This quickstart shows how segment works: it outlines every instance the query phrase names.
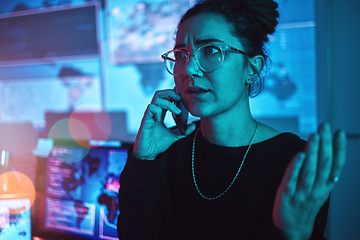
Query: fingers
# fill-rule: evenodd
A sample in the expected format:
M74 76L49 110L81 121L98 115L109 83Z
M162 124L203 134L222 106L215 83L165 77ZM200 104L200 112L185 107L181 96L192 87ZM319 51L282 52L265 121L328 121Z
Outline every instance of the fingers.
M318 167L316 183L314 191L320 189L322 185L328 184L331 189L337 180L340 174L345 163L346 155L346 137L344 131L337 131L332 138L331 130L329 124L326 123L320 126L319 131L321 142L318 160Z
M320 142L318 170L318 174L317 181L321 183L321 184L326 182L330 173L332 164L333 162L333 154L332 135L329 123L324 123L326 124L321 125L318 131L320 135Z
M345 164L346 156L346 136L344 132L342 131L337 131L334 136L333 145L334 150L333 157L333 162L330 174L329 175L329 182L333 183L337 181L343 168Z
M136 137L135 142L133 149L133 153L137 158L142 159L151 160L155 159L158 154L163 152L176 141L183 137L177 134L173 130L168 128L164 123L164 119L166 111L170 111L175 114L180 114L181 110L171 101L177 101L181 100L181 96L177 94L171 89L166 90L157 91L154 96L151 103L148 106L146 110L139 130Z
M300 175L300 173L303 163L305 159L305 153L300 152L296 155L288 166L285 172L285 173L282 184L281 185L285 186L285 189L286 193L289 197L293 197L297 189L298 180Z
M167 90L160 90L155 93L151 103L156 104L158 99L165 99L169 101L172 99L175 101L177 101L181 100L181 96L174 91L175 90L169 89L165 89Z
M309 194L312 190L317 174L318 155L319 149L319 144L320 140L318 134L313 134L310 138L308 142L307 149L306 157L305 158L300 173L297 186L297 195L301 198L309 195Z
M334 185L335 180L340 174L345 163L346 147L346 138L344 133L340 131L335 134L333 139L329 124L325 123L319 127L318 132L310 137L307 148L306 157L301 168L299 176L298 175L297 185L294 196L299 200L309 197L316 199L320 197L327 197Z
M327 183L329 179L329 175L333 164L333 152L332 135L331 130L329 124L325 123L320 126L318 130L318 134L320 138L320 143L318 156L317 171L316 178L313 189L314 192L321 191L321 190Z
M147 114L147 119L156 119L158 121L162 121L163 109L160 107L154 104L149 104L148 106L148 110L146 116Z
M171 102L173 101L177 101L181 100L181 97L172 90L168 89L169 90L165 90L157 91L154 96L152 100L151 104L157 106L156 110L155 119L159 121L163 121L164 120L166 111L168 110L176 115L181 113L181 111L176 105ZM155 112L155 107L151 107Z
M181 99L180 95L176 94L173 90L169 89L165 90L161 90L156 92L150 104L149 104L145 113L144 120L147 121L154 120L154 119L158 121L163 121L165 116L166 110L168 110L175 114L178 114L182 111L176 107L171 101L172 100L173 100L177 101Z

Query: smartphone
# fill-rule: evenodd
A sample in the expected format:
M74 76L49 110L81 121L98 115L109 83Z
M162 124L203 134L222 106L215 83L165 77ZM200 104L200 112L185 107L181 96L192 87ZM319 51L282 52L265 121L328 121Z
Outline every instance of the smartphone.
M189 113L187 109L185 107L182 101L176 101L175 103L178 108L181 109L181 113L178 115L172 114L174 115L172 115L177 126L181 133L182 134L184 135L186 131L187 127L188 117Z

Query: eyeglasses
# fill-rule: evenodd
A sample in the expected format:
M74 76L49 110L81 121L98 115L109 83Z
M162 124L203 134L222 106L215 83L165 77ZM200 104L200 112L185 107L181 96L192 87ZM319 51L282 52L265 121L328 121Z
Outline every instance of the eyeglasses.
M249 57L247 53L243 51L227 45L220 45L208 44L200 47L192 52L188 52L184 50L176 49L169 51L165 53L161 56L164 61L166 69L170 74L176 76L180 75L184 73L186 69L186 67L190 60L191 55L199 67L202 71L207 72L212 72L221 68L223 64L225 57L225 51L231 51L235 53L239 53Z

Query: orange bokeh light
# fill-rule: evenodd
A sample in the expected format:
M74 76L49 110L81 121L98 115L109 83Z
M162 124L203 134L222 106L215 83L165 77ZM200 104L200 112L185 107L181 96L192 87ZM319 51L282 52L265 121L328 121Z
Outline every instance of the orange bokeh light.
M4 173L0 175L0 199L24 198L29 198L31 202L31 207L33 203L34 203L36 195L35 187L33 183L28 176L20 172L14 171L10 171Z

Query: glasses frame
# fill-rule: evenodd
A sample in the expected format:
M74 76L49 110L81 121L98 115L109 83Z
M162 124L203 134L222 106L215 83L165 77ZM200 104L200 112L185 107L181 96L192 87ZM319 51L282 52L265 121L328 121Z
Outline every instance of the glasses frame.
M180 73L176 74L171 72L172 71L168 68L167 61L173 61L175 65L175 60L172 59L168 57L169 54L176 51L179 51L185 54L186 58L186 66L189 62L192 55L198 67L204 72L212 72L217 70L221 68L225 59L225 53L228 51L232 51L232 52L241 54L247 57L250 57L249 54L241 50L234 47L228 45L214 44L207 44L201 46L194 51L190 52L180 49L174 49L167 52L161 55L161 57L164 61L166 70L173 76L177 76L182 75L185 71L185 67L184 70ZM200 64L197 57L197 53L198 53L200 49L210 46L216 47L220 49L222 58L221 62L220 67L214 70L209 71L203 68Z

